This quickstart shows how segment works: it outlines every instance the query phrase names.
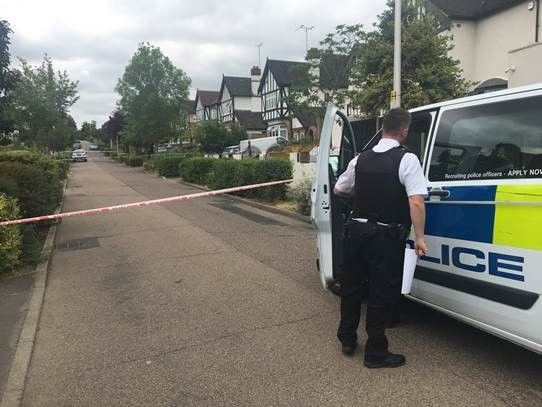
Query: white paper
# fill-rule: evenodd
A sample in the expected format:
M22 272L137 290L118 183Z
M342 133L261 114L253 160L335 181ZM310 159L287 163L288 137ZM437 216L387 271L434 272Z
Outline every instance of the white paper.
M402 285L401 294L409 294L411 290L412 283L414 276L416 265L418 258L414 249L406 248L405 251L404 263L403 272Z

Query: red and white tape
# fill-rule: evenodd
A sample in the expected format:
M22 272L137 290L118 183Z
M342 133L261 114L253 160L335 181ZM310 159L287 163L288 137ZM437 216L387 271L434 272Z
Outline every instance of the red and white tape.
M5 221L0 222L0 226L6 226L27 223L32 223L69 217L108 212L123 209L148 206L150 205L189 200L199 198L225 194L278 185L289 183L293 181L293 179L276 181L224 189L191 194L151 200L117 205L99 208L76 211L28 218Z

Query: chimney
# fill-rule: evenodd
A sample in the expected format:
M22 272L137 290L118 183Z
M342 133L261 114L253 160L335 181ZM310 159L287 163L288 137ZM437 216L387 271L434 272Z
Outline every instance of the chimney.
M262 74L260 67L256 66L253 66L250 71L251 75L252 91L253 95L257 95L258 93L258 88L260 83L261 77L261 72Z

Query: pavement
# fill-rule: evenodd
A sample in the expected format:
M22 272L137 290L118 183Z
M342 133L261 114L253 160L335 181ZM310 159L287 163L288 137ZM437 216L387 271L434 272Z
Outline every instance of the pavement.
M351 358L343 357L335 337L339 300L321 289L315 266L315 234L309 224L249 207L223 196L63 220L59 227L40 322L22 402L23 406L404 406L542 406L542 357L411 302L405 302L402 324L389 332L391 350L406 354L407 365L399 369L369 370L362 367L362 348ZM98 154L90 154L89 163L75 163L68 185L63 211L76 210L196 192L193 188L109 161ZM360 341L366 337L360 328Z
M0 396L4 392L9 374L9 370L13 359L24 319L26 315L27 308L31 293L33 275L27 274L26 275L4 276L0 277L0 378Z

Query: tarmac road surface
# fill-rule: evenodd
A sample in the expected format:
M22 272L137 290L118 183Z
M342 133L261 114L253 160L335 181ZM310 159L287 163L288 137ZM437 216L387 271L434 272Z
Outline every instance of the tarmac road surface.
M23 406L431 406L542 406L542 357L418 305L406 302L402 324L389 332L391 350L406 354L407 365L399 369L369 370L362 367L362 346L352 359L343 357L335 336L338 319L338 299L321 290L315 267L315 235L310 224L244 206L225 196L63 220L59 228L40 323L23 399ZM74 163L63 211L69 211L189 193L195 190L171 180L164 180L90 153L88 163ZM359 334L362 342L366 335L361 327Z

